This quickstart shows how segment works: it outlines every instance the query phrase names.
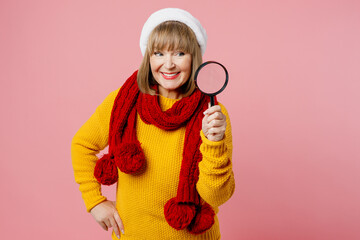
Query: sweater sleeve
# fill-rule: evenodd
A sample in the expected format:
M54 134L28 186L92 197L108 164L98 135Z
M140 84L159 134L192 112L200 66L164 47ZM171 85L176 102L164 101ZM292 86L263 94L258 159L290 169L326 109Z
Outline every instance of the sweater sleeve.
M219 103L223 113L226 117L227 126L223 140L216 142L211 141L207 139L202 131L200 133L202 141L200 148L203 158L199 165L199 179L197 183L197 189L202 199L203 199L212 206L217 207L226 202L233 195L235 188L235 181L232 166L232 137L230 120L227 111L223 105Z
M106 96L108 97L99 105L94 113L78 131L72 139L71 148L72 165L73 167L75 180L79 185L79 189L82 195L88 213L96 205L106 200L106 197L102 196L101 189L101 185L94 176L94 170L98 157L95 155L104 149L108 144L109 124L113 105L119 89Z

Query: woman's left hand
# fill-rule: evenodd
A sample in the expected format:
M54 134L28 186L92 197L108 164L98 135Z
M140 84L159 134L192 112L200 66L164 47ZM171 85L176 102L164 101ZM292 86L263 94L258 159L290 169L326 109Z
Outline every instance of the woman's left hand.
M221 108L218 104L207 109L204 113L204 117L202 123L202 130L207 139L211 141L219 141L223 139L224 137L225 132L227 123L226 122L226 116L221 112Z

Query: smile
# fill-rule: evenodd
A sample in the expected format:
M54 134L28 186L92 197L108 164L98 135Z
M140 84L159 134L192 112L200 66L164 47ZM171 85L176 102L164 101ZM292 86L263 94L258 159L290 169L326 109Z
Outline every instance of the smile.
M171 80L175 79L179 76L180 72L173 73L169 73L161 72L162 76L167 80Z

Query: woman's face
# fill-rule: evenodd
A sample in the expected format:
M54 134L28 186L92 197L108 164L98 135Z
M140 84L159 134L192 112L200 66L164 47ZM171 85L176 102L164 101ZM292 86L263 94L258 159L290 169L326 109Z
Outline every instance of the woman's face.
M181 98L181 93L180 88L183 84L187 82L190 77L192 70L192 57L190 53L185 53L181 51L173 50L157 50L150 56L150 63L152 74L154 78L159 85L159 94L165 97L176 99Z

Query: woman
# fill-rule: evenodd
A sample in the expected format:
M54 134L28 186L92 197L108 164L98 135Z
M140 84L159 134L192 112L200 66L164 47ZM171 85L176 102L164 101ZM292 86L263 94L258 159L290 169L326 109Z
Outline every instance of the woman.
M124 84L121 88L111 93L75 135L72 142L72 160L76 182L80 184L80 188L87 210L104 229L113 228L112 239L190 239L220 239L219 223L216 215L219 206L228 200L233 194L235 185L231 162L232 148L232 139L229 118L224 106L219 104L209 108L209 98L196 89L194 82L194 72L201 63L207 40L206 32L197 19L184 10L169 8L154 12L146 22L141 33L140 46L144 57L140 67ZM116 203L108 200L101 193L101 184L109 185L118 182ZM95 154L109 145L109 153L98 160Z

